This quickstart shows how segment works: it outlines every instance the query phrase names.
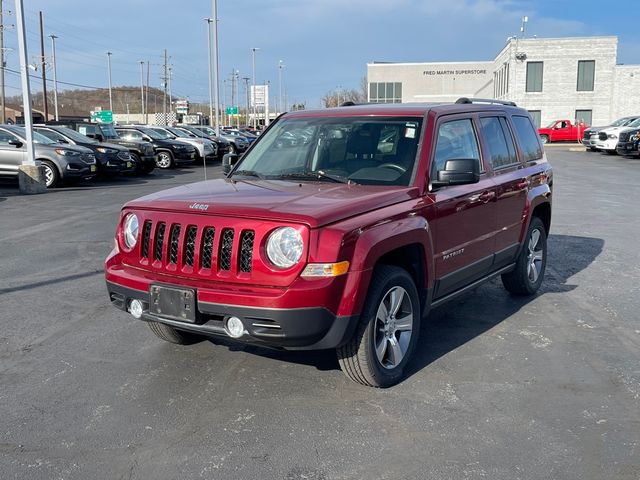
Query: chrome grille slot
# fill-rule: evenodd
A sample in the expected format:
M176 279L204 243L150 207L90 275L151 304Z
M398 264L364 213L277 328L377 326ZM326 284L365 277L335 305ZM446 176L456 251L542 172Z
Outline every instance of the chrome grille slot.
M240 272L250 273L252 269L252 258L255 235L255 232L252 230L245 230L241 232L240 243L240 247L239 268Z
M154 250L154 260L162 262L163 260L163 250L164 238L165 230L166 226L164 222L160 222L157 227L155 239Z
M193 267L194 263L194 259L195 245L197 233L197 227L192 225L188 226L185 237L185 241L183 257L183 263L188 266Z
M179 224L174 224L171 229L170 238L169 243L170 241L169 250L169 263L173 264L177 264L178 256L179 237L180 233L181 225Z
M122 160L130 160L131 157L130 156L129 152L124 151L120 151L117 155L117 159L118 158Z
M200 259L200 264L201 268L211 269L212 265L212 261L213 245L215 234L215 229L211 227L206 227L204 230Z
M147 259L149 255L150 237L152 225L151 221L145 221L144 223L142 239L142 249L141 254L142 258Z
M233 248L234 231L231 229L223 229L220 242L220 247L218 259L218 266L219 270L230 271L231 269L232 248Z

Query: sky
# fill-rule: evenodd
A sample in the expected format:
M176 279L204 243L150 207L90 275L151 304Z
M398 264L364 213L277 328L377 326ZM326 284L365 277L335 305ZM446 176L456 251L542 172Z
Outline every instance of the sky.
M322 95L336 89L359 89L369 61L419 62L492 60L505 44L507 37L518 34L522 16L529 16L525 35L543 37L614 35L619 36L618 63L640 63L640 32L636 20L637 0L606 1L580 0L218 0L220 87L221 96L226 92L226 104L230 104L230 73L236 69L241 77L252 77L252 48L256 47L256 84L270 82L272 102L277 102L280 70L288 104L305 102L308 108L320 107ZM38 63L40 54L38 12L43 11L46 56L51 57L51 34L55 34L58 81L96 87L107 87L107 51L111 51L113 85L140 85L140 60L151 64L150 84L160 88L164 48L168 51L173 72L172 87L174 98L187 98L193 102L208 102L207 33L205 17L212 17L212 0L24 0L29 58L30 63ZM18 70L17 29L7 26L5 32L7 70ZM7 96L20 93L18 75L6 72ZM5 25L15 24L14 0L4 0ZM33 90L41 90L41 82L33 80ZM59 89L74 87L60 83Z

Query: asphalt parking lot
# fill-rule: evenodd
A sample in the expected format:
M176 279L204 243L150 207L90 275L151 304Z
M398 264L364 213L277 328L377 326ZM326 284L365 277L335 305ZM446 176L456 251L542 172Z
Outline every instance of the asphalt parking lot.
M640 161L570 150L566 147L548 147L548 156L555 169L555 198L547 276L539 295L528 299L510 297L497 280L433 312L422 328L421 343L406 380L392 389L378 390L358 386L341 374L333 352L281 352L208 341L184 348L159 341L145 325L110 306L103 280L103 262L110 249L121 203L144 194L202 178L202 167L155 173L150 177L87 183L37 196L19 196L16 185L0 183L0 478L5 479L443 479L640 479ZM220 166L208 167L209 177L221 174Z

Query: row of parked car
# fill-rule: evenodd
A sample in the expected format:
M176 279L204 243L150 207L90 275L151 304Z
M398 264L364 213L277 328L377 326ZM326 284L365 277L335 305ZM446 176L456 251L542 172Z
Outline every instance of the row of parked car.
M44 168L46 186L50 188L69 181L124 174L149 174L156 168L167 169L182 165L222 159L226 153L242 155L257 137L257 133L246 129L223 128L218 136L215 130L207 126L193 125L164 126L150 125L119 125L83 122L62 122L33 125L33 139L36 159ZM0 125L0 176L17 177L19 167L23 162L26 155L26 132L24 126L10 125Z
M636 156L640 155L640 115L638 116L629 116L618 119L607 126L601 127L589 127L583 132L582 142L590 151L599 151L610 154L618 154L628 156Z

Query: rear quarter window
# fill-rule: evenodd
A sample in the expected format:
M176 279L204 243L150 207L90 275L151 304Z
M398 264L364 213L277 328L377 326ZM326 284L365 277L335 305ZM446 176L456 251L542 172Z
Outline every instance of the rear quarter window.
M537 133L534 129L529 117L525 116L514 115L512 118L512 122L514 126L517 139L524 156L524 161L530 161L542 158L543 152Z

